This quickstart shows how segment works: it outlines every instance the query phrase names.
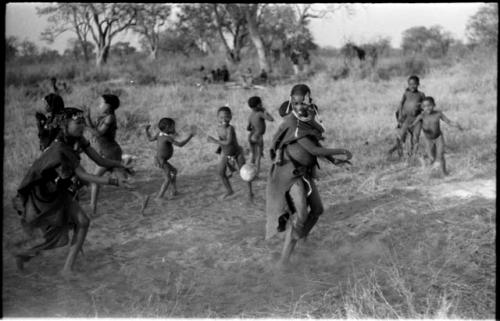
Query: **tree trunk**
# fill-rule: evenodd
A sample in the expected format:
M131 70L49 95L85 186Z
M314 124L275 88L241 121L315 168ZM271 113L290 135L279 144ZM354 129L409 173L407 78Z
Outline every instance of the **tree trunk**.
M256 49L259 63L261 70L265 70L266 72L270 72L270 66L268 62L265 48L261 38L258 32L256 18L256 5L253 10L246 10L245 14L246 14L247 23L249 31L250 37Z
M158 49L156 48L151 48L151 50L150 54L148 58L151 61L155 61L157 58Z
M237 61L235 58L234 52L230 49L229 45L228 45L223 33L219 14L217 8L217 4L213 2L213 9L215 14L216 20L217 29L221 40L223 44L226 55L226 61L231 65L235 65Z
M107 61L109 53L109 49L110 49L109 45L106 45L103 47L98 48L96 55L96 64L98 68L102 67Z

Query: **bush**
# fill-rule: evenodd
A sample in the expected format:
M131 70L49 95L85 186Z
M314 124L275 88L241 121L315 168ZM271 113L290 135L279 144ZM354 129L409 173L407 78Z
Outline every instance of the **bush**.
M425 74L428 70L428 63L424 58L416 56L410 56L412 57L407 57L405 58L403 63L404 69L404 75L413 75L411 74L421 75Z

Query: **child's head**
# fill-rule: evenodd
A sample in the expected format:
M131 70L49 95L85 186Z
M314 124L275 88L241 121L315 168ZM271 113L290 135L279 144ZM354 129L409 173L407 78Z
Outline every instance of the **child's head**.
M163 132L169 134L174 134L175 132L175 122L173 119L169 118L161 118L158 124L158 128Z
M418 89L419 83L419 77L415 75L413 75L408 78L408 89L410 89L412 91L416 91Z
M101 103L100 108L104 110L102 111L109 112L114 112L120 106L120 102L119 98L115 95L111 94L103 94L101 97Z
M69 107L63 109L62 114L64 115L61 124L62 132L65 137L76 137L74 138L82 137L85 127L85 122L84 115L83 111L77 108Z
M291 102L294 103L303 103L308 97L308 101L306 103L310 104L312 101L310 88L307 85L303 84L298 84L293 87L291 91Z
M228 125L232 118L232 114L231 109L227 106L223 106L218 109L217 114L219 121L222 124Z
M254 110L258 110L262 108L262 101L260 97L258 96L253 96L249 98L248 103L249 107Z
M62 112L65 106L62 97L56 94L52 93L50 93L44 97L45 106L46 112L54 114L58 114Z
M435 102L433 97L429 96L428 96L424 98L422 102L422 108L423 108L425 112L429 113L430 111L431 113L435 106Z

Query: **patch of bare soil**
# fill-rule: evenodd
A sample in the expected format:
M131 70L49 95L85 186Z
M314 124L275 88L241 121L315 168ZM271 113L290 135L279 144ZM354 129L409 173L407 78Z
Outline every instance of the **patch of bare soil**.
M444 231L460 224L461 233L467 233L468 220L477 220L494 226L495 212L489 181L456 183L458 190L470 191L470 198L464 199L461 194L436 185L433 190L391 190L375 195L349 195L334 187L342 182L328 178L319 182L326 210L307 240L299 242L288 271L277 270L275 264L281 251L282 237L264 242L265 213L265 179L255 181L256 201L252 204L247 201L244 183L236 178L231 179L237 195L225 201L217 200L223 190L213 168L204 173L178 177L180 195L159 203L151 201L144 216L140 215L140 204L131 193L111 187L103 187L98 216L92 220L83 255L78 258L77 276L67 281L57 274L63 265L68 248L49 251L27 263L28 275L19 275L4 245L3 311L6 317L336 317L345 317L352 277L358 271L387 266L396 259L400 267L411 269L415 259L436 269L440 268L472 294L477 287L486 286L477 271L489 272L490 245L486 243L477 248L477 262L465 266L459 262L444 262L439 257L456 240ZM157 171L138 172L138 185L143 193L156 194L161 182ZM15 212L6 206L4 210L4 239L21 232ZM415 290L415 306L420 306L419 297L430 290L430 282ZM493 310L486 301L477 314L492 317ZM445 190L446 199L429 197L428 192L434 195ZM389 291L386 298L398 303L398 295ZM428 237L433 233L449 236L442 238ZM88 211L88 195L81 202ZM421 277L431 282L431 275Z

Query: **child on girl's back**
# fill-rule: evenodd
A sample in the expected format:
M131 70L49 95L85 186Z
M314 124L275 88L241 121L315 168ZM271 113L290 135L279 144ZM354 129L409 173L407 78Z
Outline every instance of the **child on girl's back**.
M165 180L162 185L156 199L161 199L172 182L172 197L178 194L176 183L177 169L169 163L169 161L173 154L173 145L181 147L188 143L190 139L194 136L196 128L195 126L191 126L191 131L188 137L183 140L176 140L177 135L174 120L170 118L162 118L158 124L159 132L152 137L149 132L150 124L146 125L145 130L149 141L157 141L157 153L155 157L155 164L164 171L165 176Z
M245 160L242 147L238 143L234 127L230 123L232 116L231 110L228 106L219 107L217 114L219 120L219 124L217 131L219 139L209 136L207 138L209 142L219 144L220 148L220 160L218 168L219 174L227 192L221 197L224 199L235 193L232 188L227 175L226 174L226 169L229 168L231 172L241 168L245 164ZM253 195L251 182L248 182L249 194L249 199L253 200Z

